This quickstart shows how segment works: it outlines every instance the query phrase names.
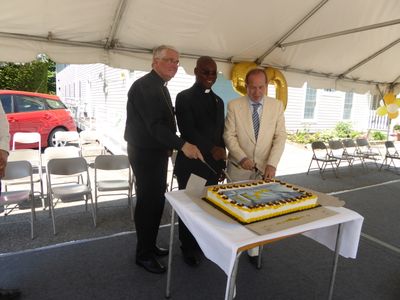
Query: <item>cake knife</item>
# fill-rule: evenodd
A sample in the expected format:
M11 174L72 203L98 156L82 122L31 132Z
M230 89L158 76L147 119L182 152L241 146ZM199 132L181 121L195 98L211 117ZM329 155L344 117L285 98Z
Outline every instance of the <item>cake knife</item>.
M253 168L254 172L255 170L256 176L261 176L263 179L264 175L256 166L256 164ZM238 163L231 160L229 161L236 167L240 169L242 169L242 168Z
M218 175L218 174L205 160L201 160L214 174Z

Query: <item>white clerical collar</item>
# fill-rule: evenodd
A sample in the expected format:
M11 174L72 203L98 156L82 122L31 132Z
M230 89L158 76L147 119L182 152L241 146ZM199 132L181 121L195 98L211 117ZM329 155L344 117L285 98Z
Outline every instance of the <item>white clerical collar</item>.
M167 87L168 83L169 82L164 82L164 87Z
M211 89L205 89L204 92L205 93L207 94L210 93Z

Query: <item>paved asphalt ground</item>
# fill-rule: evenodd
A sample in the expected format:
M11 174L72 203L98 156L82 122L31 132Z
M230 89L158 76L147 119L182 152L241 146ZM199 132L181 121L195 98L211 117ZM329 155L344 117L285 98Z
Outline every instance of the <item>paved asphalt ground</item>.
M93 227L90 214L84 210L83 202L62 203L56 210L58 233L54 237L48 211L37 207L36 239L30 240L30 225L24 220L29 216L28 210L0 219L0 286L22 288L24 299L164 299L166 276L149 274L134 264L135 234L126 199L111 199L103 198L99 206L97 228ZM305 175L311 158L311 150L298 145L288 144L278 169L278 177L283 180L336 196L345 201L347 208L354 210L365 217L357 260L340 258L333 299L400 299L400 196L400 176L393 170L379 170L371 163L364 169L358 164L351 168L345 165L339 169L339 179L330 172L326 172L326 180L321 179L317 171ZM263 270L256 270L244 259L240 261L237 288L237 299L326 299L331 265L333 257L330 250L302 236L298 236L269 245L263 253ZM172 299L223 299L226 276L217 266L206 259L196 270L187 266L182 261L178 247L175 247L172 292ZM160 244L167 246L170 221L170 207L166 205L159 236Z

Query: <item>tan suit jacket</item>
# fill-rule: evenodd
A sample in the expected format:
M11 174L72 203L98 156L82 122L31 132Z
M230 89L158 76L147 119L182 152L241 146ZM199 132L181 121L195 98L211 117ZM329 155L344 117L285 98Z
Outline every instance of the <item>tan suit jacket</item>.
M283 103L276 99L265 96L261 118L258 138L256 142L253 128L252 115L247 96L244 96L228 103L227 115L225 121L224 140L229 153L228 159L237 163L246 157L254 161L258 169L264 172L266 166L271 165L276 168L284 150L286 139L286 133ZM228 164L228 171L232 176L232 171L239 171L233 166ZM244 177L250 177L245 175L252 172L241 170ZM232 180L243 180L248 178L240 178L233 176Z

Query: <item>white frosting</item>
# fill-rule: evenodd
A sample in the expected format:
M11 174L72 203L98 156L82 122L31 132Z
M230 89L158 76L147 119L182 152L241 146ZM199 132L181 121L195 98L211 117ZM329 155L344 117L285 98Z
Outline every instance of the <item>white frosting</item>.
M258 190L262 189L265 197L278 197L274 191L269 191L269 188L273 186L277 186L277 184L272 182L273 183L264 183L250 186L245 186L233 187L233 185L224 185L225 189L218 187L218 191L214 186L207 189L207 199L214 204L241 221L241 222L248 223L300 210L311 208L317 205L317 196L310 194L306 195L307 197L300 199L296 199L291 202L281 203L277 204L277 201L285 199L275 200L274 204L267 200L264 202L270 202L270 205L266 204L256 207L239 206L237 203L232 203L232 198L224 199L225 195L221 195L217 192L227 193L229 194L235 192L240 195L235 195L236 199L241 199L240 190L247 190L242 192L243 193L249 190ZM294 190L290 187L283 185L283 188L294 193L299 192ZM245 201L243 201L251 204L251 200ZM255 194L248 197L252 197L256 198ZM305 195L304 191L299 194Z

